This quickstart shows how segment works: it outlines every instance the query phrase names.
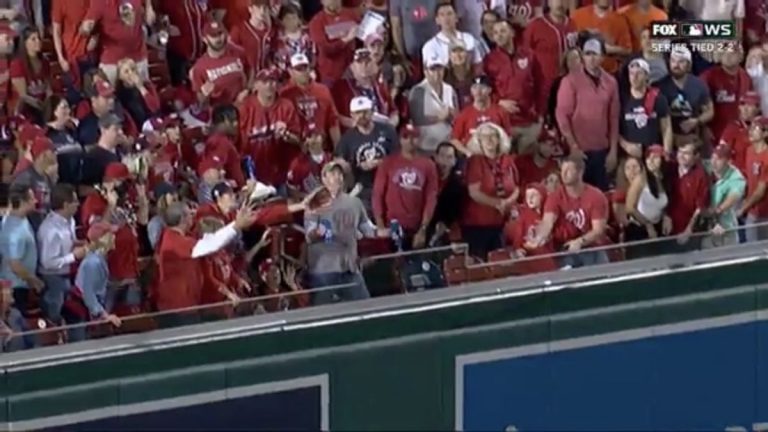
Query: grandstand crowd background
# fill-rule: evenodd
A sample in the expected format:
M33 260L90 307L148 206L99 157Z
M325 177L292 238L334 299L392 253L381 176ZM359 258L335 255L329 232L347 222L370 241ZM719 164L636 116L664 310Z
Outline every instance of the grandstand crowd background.
M768 233L768 115L768 7L762 0L623 0L328 0L299 2L271 0L0 0L0 193L4 206L0 243L0 333L3 350L10 351L129 332L368 298L480 280L765 240ZM679 40L666 54L653 47L648 24L668 20L726 20L736 22L737 39L719 52L699 52Z

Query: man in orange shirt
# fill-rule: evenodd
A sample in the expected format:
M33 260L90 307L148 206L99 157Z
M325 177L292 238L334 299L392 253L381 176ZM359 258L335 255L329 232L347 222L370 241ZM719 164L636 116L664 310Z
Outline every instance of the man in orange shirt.
M88 68L87 57L89 50L95 48L95 42L89 47L90 38L79 33L80 25L84 20L90 4L90 0L53 0L51 12L52 22L52 32L57 59L63 73L72 73L72 77L77 84L82 70Z
M619 14L623 16L627 21L630 28L632 39L632 52L638 52L642 50L640 39L642 30L649 26L652 21L666 21L668 17L667 13L663 10L653 5L651 0L638 0L633 4L627 5L618 10Z
M587 31L599 34L604 39L606 52L602 66L608 73L614 73L618 70L623 58L631 53L632 43L632 37L626 18L611 10L611 0L595 0L593 4L576 9L571 16L577 31Z

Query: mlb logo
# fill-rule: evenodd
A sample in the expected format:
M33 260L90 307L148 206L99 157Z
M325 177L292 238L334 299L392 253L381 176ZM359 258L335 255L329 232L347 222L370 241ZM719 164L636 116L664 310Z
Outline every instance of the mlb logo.
M704 25L700 23L692 23L694 24L684 25L683 28L683 35L691 37L699 37L704 35Z

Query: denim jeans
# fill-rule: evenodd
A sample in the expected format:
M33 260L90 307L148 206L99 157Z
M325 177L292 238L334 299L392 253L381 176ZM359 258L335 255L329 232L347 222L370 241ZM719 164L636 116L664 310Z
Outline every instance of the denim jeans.
M341 301L359 300L370 298L370 294L367 288L364 280L361 274L357 272L332 272L330 273L315 273L308 276L310 289L315 289L323 287L349 285L349 286L331 290L321 290L316 292L312 292L312 304L317 305L328 304Z
M584 177L584 181L598 188L602 191L608 191L610 186L610 180L605 165L609 149L604 150L590 151L585 151L586 159Z
M610 262L605 251L587 251L560 257L560 266L569 266L573 268L583 267L601 264L606 264Z
M42 298L42 308L46 317L54 323L60 323L62 316L62 308L67 294L71 288L71 283L68 276L62 275L51 275L43 274L42 278L45 284L46 288Z
M109 312L113 311L116 304L120 304L129 307L137 307L141 305L142 298L141 293L141 289L136 280L128 280L124 281L109 281L105 301L105 309Z
M768 218L762 218L748 214L745 219L743 224L747 226L743 229L744 233L744 238L746 242L754 242L768 239L768 225L763 226L751 227L748 225L764 224L768 222Z

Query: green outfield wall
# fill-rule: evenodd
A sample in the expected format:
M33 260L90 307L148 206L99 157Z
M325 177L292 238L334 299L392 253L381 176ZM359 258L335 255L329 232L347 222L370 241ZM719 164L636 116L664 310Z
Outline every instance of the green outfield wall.
M607 281L550 287L529 292L491 293L468 302L459 301L439 303L376 315L309 322L248 335L187 341L155 349L116 347L125 351L122 355L104 358L104 352L58 363L55 349L44 349L48 359L37 363L6 362L0 386L1 420L6 429L26 430L161 409L167 401L202 404L228 397L227 390L317 376L323 384L323 427L335 430L453 430L456 419L456 357L470 353L542 343L625 330L757 311L768 307L766 259L757 259L720 265L675 269Z

